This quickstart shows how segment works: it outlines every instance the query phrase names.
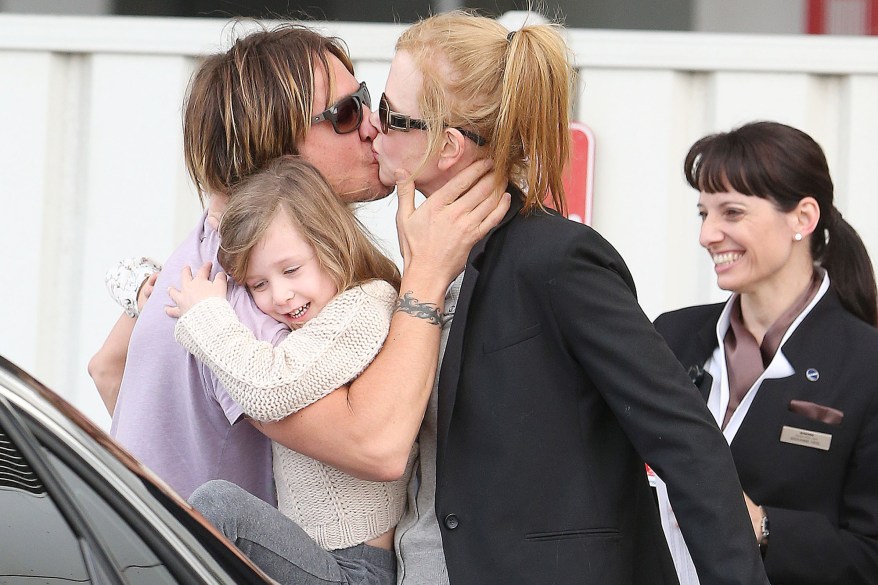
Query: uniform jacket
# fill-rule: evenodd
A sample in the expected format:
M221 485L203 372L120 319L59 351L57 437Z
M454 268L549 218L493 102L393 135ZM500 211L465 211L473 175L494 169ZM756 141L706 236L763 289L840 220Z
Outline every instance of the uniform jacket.
M529 584L660 585L677 582L644 469L644 458L664 477L670 477L669 489L687 537L692 536L697 567L704 570L703 585L764 583L764 575L727 445L688 377L637 304L632 278L620 255L592 229L549 212L520 216L520 193L512 187L513 205L503 222L471 252L440 373L436 510L452 585Z
M831 286L780 349L796 371L791 377L764 380L730 446L744 491L756 502L763 505L769 518L769 543L763 560L772 585L878 585L878 370L878 331L847 311ZM686 308L660 316L654 323L684 366L703 366L718 345L715 327L725 304ZM828 451L780 441L784 426L832 436ZM703 379L699 385L706 401L711 379ZM843 414L843 418L823 407L829 407Z

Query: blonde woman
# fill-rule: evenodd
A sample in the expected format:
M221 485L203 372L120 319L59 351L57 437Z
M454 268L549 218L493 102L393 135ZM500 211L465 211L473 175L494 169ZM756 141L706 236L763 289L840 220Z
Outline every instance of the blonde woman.
M454 318L443 337L444 351L437 388L419 437L420 467L410 489L409 507L395 533L400 579L403 584L446 583L663 584L677 580L661 530L658 511L644 474L644 460L666 477L673 502L703 583L752 585L766 582L727 444L687 376L637 304L633 280L622 258L598 233L545 208L545 200L565 208L561 173L569 152L568 124L573 70L558 26L536 24L511 33L494 20L461 11L429 17L406 30L398 41L385 91L372 115L372 124L382 132L373 140L383 182L390 185L403 169L428 199L475 159L493 159L498 188L512 193L512 205L504 220L474 247L446 302L446 319Z

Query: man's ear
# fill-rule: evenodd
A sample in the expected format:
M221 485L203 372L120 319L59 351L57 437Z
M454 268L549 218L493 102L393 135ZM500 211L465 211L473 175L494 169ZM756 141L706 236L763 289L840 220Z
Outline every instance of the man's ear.
M454 128L448 128L444 129L443 143L439 153L438 168L443 171L447 171L462 159L464 155L466 147L466 139L460 131Z

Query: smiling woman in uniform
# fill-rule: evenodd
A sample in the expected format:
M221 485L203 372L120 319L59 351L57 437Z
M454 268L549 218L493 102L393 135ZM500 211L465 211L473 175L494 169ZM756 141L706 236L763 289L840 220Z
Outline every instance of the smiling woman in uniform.
M698 212L702 219L700 242L714 262L718 286L733 293L725 303L687 308L662 315L654 323L698 386L731 447L754 530L771 583L866 585L878 583L878 377L873 368L878 359L878 331L876 327L876 286L871 262L861 239L833 205L833 185L822 149L810 136L794 128L774 122L758 122L698 140L690 149L684 168L689 184L699 191ZM664 525L683 585L698 583L666 499L660 497Z

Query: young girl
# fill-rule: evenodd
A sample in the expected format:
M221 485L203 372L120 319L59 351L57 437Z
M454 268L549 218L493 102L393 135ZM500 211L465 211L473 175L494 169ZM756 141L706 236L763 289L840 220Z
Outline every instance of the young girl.
M633 281L620 255L594 231L545 209L547 197L559 211L565 209L561 172L568 158L570 93L574 77L565 42L554 25L533 25L511 33L494 20L458 11L426 18L401 34L387 83L371 122L382 131L374 142L382 181L389 185L398 167L413 172L415 185L428 199L474 159L491 158L500 184L512 194L511 211L469 254L440 371L437 402L431 402L419 441L421 459L416 501L396 530L402 583L551 583L652 584L677 582L662 535L656 507L645 476L644 460L673 480L672 496L687 513L679 519L705 583L752 584L766 582L727 445L685 373L637 304Z
M182 289L169 292L177 307L167 309L170 315L180 317L175 330L177 340L215 373L247 414L257 421L278 421L307 407L358 376L380 350L388 330L400 280L398 268L371 243L354 216L312 166L294 157L282 157L241 184L221 220L219 260L237 282L246 286L260 310L294 330L275 348L258 340L238 319L227 301L225 276L210 281L208 264L194 278L184 269ZM405 506L405 491L414 455L401 478L387 482L364 481L274 442L274 472L280 512L228 482L212 481L195 491L190 500L252 559L280 582L394 583L392 532ZM275 536L270 545L254 534L263 531Z

